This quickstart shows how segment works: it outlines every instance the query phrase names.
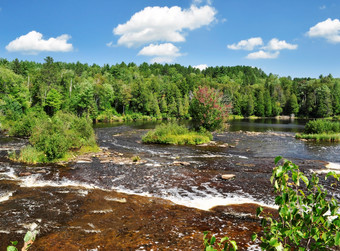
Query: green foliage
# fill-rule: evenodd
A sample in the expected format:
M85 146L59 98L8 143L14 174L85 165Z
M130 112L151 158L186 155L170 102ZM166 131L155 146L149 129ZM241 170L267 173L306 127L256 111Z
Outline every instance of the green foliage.
M325 133L329 134L340 133L340 122L334 121L335 122L327 120L318 119L316 120L312 120L307 122L304 129L304 133L307 134L320 134Z
M231 106L223 103L222 100L223 95L219 92L213 88L205 87L199 87L194 94L189 111L192 118L197 128L203 127L209 131L213 131L222 128L223 124L226 120L228 116L228 111Z
M340 247L340 218L338 201L333 197L329 196L326 190L319 183L319 179L314 172L309 180L301 171L300 173L299 167L290 161L284 160L283 165L277 165L282 158L278 156L275 160L276 167L272 171L271 182L277 195L275 199L275 204L279 206L278 211L278 219L269 214L265 214L262 208L257 208L257 215L261 217L261 224L264 230L264 234L260 237L261 243L261 248L265 250L327 250L333 247ZM327 174L326 179L331 176L339 182L339 178L333 171ZM256 233L252 237L253 240L257 238Z
M9 157L13 160L15 160L31 164L42 163L47 162L47 159L45 153L42 151L37 150L36 148L30 145L24 147L20 150L20 154L17 156L16 157L15 153Z
M48 119L48 116L42 110L36 109L32 109L28 110L27 114L23 115L21 118L14 121L8 121L7 128L8 132L10 136L25 137L29 137L32 133L32 131L38 123L47 119Z
M201 144L209 142L212 138L211 133L207 132L196 132L190 131L184 126L179 125L176 123L169 123L167 124L162 124L157 126L154 130L150 131L142 137L142 142L145 143L169 144L178 145L194 145Z
M33 243L35 241L36 237L36 232L34 232L28 231L25 236L24 239L24 245L22 249L22 251L27 251ZM11 241L11 245L7 247L7 251L18 251L17 247L16 246L18 243L18 241Z
M321 141L338 142L340 141L340 133L334 134L324 133L320 133L322 134L296 134L296 139L303 139L310 140Z
M51 161L55 159L62 158L67 151L71 149L76 149L81 147L85 145L95 145L95 139L94 134L91 123L88 119L84 118L79 118L73 114L61 113L58 113L50 119L45 120L38 123L34 129L30 138L30 142L37 150L45 153L47 160Z
M230 240L230 238L226 236L221 239L220 242L216 242L216 238L215 236L211 236L210 240L208 237L209 232L205 230L203 240L204 247L204 251L234 251L238 249L236 242L232 240ZM217 249L214 248L216 247Z

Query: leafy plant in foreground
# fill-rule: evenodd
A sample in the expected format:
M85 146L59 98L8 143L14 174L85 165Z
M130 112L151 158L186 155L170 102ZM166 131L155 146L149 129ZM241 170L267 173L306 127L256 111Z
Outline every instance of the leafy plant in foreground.
M206 231L205 230L203 239L204 243L204 251L219 251L217 250L226 251L233 251L238 249L237 246L236 242L232 240L231 241L229 237L224 237L219 241L221 242L216 242L216 237L214 236L211 237L209 241L208 237L209 231ZM216 245L217 244L218 249L215 249Z
M33 243L35 241L36 237L36 232L34 232L28 231L25 236L24 239L24 245L22 249L20 250L24 251L27 251ZM7 251L18 251L17 247L16 246L18 243L18 241L11 241L11 245L7 247Z
M283 165L277 165L282 158L280 156L275 159L275 167L272 174L271 179L276 194L275 203L279 206L278 211L278 219L269 214L264 214L261 207L257 209L257 215L262 217L261 224L264 230L264 234L260 237L261 243L261 248L265 250L326 250L335 246L340 247L340 218L338 201L334 197L330 198L326 190L319 183L319 178L314 173L309 180L299 169L299 167L290 161L285 160ZM339 177L333 172L326 174L326 179L332 175L339 182ZM255 240L258 236L254 233L251 239Z

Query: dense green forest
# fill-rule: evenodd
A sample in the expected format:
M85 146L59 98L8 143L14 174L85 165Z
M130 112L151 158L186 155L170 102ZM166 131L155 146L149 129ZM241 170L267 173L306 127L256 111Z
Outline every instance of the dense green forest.
M340 115L340 79L321 75L318 79L282 77L272 74L268 75L258 68L246 66L224 67L210 67L202 71L191 66L185 67L178 64L169 65L143 63L139 66L133 63L100 66L95 64L70 63L54 62L53 57L46 57L44 63L40 63L25 61L0 59L0 99L1 113L9 120L15 120L28 112L29 108L36 107L45 111L48 115L52 116L59 110L71 112L80 116L84 115L97 120L109 120L123 114L129 116L146 115L158 118L167 117L187 118L191 98L195 89L199 86L210 86L223 92L226 105L232 103L232 114L246 116L272 116L293 114L300 117L326 117Z

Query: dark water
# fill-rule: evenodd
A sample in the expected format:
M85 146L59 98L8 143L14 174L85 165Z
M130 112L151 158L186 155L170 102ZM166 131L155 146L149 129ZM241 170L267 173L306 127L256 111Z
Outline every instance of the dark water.
M104 149L104 153L64 166L30 166L12 163L2 158L0 166L0 250L4 250L11 240L21 240L28 229L35 229L39 231L37 240L34 245L34 250L59 250L63 248L70 250L202 250L202 232L209 229L220 236L226 233L236 239L242 250L256 250L256 244L250 241L250 233L259 231L259 224L254 215L257 206L262 205L270 208L274 206L272 190L269 183L274 157L280 155L293 160L306 172L323 170L328 162L340 163L339 144L323 144L299 141L294 138L294 133L303 130L304 121L293 121L261 120L249 121L232 121L228 132L214 134L215 146L172 146L145 144L140 143L142 135L155 126L155 123L96 125L96 132L99 145ZM25 142L18 139L0 138L3 157L9 150L21 147ZM234 180L221 180L222 174L236 174ZM130 160L135 156L139 156L142 160L136 164Z

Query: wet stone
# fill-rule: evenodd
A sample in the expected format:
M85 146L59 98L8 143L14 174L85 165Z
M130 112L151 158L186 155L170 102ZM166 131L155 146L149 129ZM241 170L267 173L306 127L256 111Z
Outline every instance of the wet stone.
M229 180L235 178L236 175L232 174L223 174L225 175L221 175L221 178L224 180Z

